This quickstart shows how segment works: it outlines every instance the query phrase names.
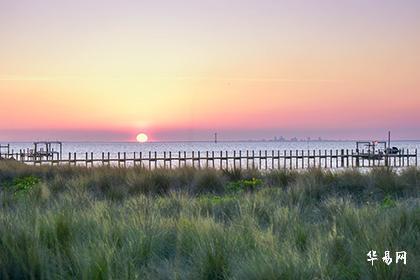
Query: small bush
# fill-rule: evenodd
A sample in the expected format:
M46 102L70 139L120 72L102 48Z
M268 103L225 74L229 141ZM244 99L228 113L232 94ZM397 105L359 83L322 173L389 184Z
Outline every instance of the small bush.
M27 195L32 192L33 192L34 188L40 183L40 179L34 176L30 175L28 176L22 177L18 177L13 179L12 183L6 183L6 189L11 192L12 192L15 197L23 197Z
M393 200L391 196L387 195L383 200L381 203L381 207L384 208L391 208L396 206L396 202Z
M224 169L222 170L225 176L231 181L238 181L242 179L243 177L243 173L242 169L236 168L232 169Z
M133 194L139 193L152 195L154 194L159 195L163 195L168 193L170 189L173 180L168 170L162 169L157 169L149 172L145 172L133 173L129 174L126 181L129 189L129 192Z
M397 183L397 179L396 181L397 176L393 170L384 168L376 168L378 169L373 169L370 174L369 173L373 186L379 190L385 195L394 195L403 191L402 186L398 184Z
M193 193L198 194L208 194L206 193L219 194L224 191L225 178L220 172L216 170L206 169L207 170L196 171L195 183L193 186Z
M263 181L260 179L253 178L248 180L246 179L234 182L231 182L227 184L227 190L230 192L252 191L254 191L263 186Z
M266 181L268 185L275 187L285 188L289 186L291 183L295 182L297 177L298 177L298 173L294 171L284 170L273 170L266 175Z

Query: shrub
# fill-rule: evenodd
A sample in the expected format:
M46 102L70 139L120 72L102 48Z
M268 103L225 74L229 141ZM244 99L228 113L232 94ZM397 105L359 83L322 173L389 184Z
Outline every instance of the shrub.
M397 174L392 169L382 168L378 168L374 169L369 173L371 181L372 181L372 185L379 190L385 195L393 195L399 193L403 191L402 186L397 184Z
M384 208L389 208L394 207L396 206L396 202L393 200L391 196L387 195L383 200L381 204L381 207Z
M173 181L169 170L163 169L157 169L148 172L130 173L127 177L127 182L130 193L134 194L139 193L152 195L151 194L163 195L168 193L170 189L172 181Z
M227 184L227 190L230 192L252 191L254 191L261 187L263 185L263 181L260 179L253 178L248 180L247 179L241 180L235 182L231 182Z
M12 182L7 184L6 185L7 190L12 192L15 197L22 197L27 195L33 191L35 187L36 186L40 183L40 179L34 176L30 175L29 176L21 177L14 178Z
M224 184L226 180L222 174L216 170L208 169L204 169L206 170L201 170L196 172L195 182L193 186L193 193L198 194L207 194L205 193L219 194L224 191Z
M265 179L268 185L275 187L285 188L289 186L291 183L295 182L299 174L295 171L283 170L274 170L270 172L265 176Z

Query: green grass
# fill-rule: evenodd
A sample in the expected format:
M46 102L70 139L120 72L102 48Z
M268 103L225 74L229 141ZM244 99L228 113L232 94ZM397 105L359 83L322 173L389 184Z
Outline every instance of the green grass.
M51 167L32 167L0 160L0 279L420 279L420 169L408 169L400 173L384 169L375 169L366 173L350 170L335 172L314 169L303 172L275 171L263 174L255 170L240 170L230 171L182 169L146 171L142 169ZM379 260L371 267L366 255L372 249L377 251L381 259L385 250L389 250L395 259L395 251L406 250L408 255L406 265L392 263L389 267Z

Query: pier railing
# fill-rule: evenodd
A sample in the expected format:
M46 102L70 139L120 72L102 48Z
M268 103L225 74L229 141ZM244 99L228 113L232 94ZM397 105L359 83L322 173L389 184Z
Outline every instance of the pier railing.
M232 169L236 168L247 169L253 168L262 170L277 169L302 169L316 167L329 169L348 168L363 168L379 166L399 167L418 166L418 155L417 150L402 149L396 154L374 154L361 150L340 149L340 150L273 150L256 151L254 150L228 151L168 152L122 152L113 154L104 152L100 153L71 153L60 155L44 156L28 155L23 152L17 153L0 154L0 158L14 160L33 165L41 165L45 164L56 165L74 165L91 167L105 165L122 167L137 166L150 169L157 168L174 168L188 166L199 168L213 168Z

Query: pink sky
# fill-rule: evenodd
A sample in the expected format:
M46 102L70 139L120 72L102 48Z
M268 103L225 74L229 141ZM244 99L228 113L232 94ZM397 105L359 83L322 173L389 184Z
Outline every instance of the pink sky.
M348 139L385 137L387 131L392 130L395 137L401 139L420 139L420 36L418 32L420 5L417 1L318 1L311 3L296 1L156 1L152 3L139 1L22 1L5 2L0 9L0 65L0 141L21 141L48 138L79 141L133 141L138 132L146 132L154 141L189 140L210 140L216 130L224 140L271 138L275 136Z

